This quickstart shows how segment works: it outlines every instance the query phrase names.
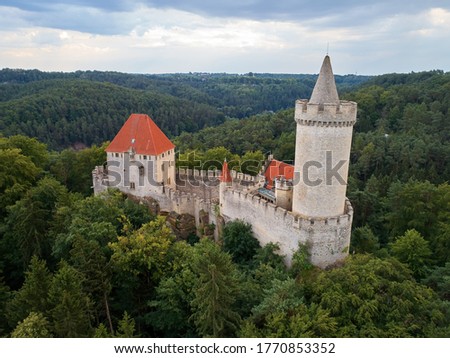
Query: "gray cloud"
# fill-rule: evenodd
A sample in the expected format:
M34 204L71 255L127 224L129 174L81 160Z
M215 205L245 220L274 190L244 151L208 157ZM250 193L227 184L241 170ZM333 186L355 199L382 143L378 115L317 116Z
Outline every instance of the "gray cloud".
M121 21L119 14L129 12L136 9L140 5L145 5L151 8L162 9L177 9L205 16L242 18L256 20L269 20L288 21L307 24L311 27L326 27L330 28L344 26L348 27L364 25L382 18L405 14L416 13L432 7L450 8L449 2L445 0L395 0L377 0L373 1L351 0L277 0L168 0L140 0L136 1L126 0L46 0L38 1L16 0L3 0L1 5L18 8L27 12L26 20L32 25L100 34L122 34L131 30L135 24L129 21Z

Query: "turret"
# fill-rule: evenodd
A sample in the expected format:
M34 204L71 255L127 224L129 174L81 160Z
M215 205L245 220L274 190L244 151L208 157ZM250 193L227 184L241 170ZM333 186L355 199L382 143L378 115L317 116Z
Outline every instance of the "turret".
M313 217L324 218L338 216L344 214L348 171L353 126L356 121L357 104L353 102L339 100L329 56L327 55L324 60L310 100L296 100L295 119L297 123L296 140L295 169L296 174L293 193L293 212L304 217Z

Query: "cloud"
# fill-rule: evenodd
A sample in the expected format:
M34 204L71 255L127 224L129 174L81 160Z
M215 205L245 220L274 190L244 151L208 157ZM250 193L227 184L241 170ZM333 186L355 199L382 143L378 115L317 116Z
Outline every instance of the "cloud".
M444 3L440 1L411 1L407 7L402 8L403 0L396 2L378 1L370 2L351 0L337 1L293 1L232 0L219 2L160 0L135 2L126 0L113 2L80 0L38 1L39 5L30 6L31 2L6 0L6 6L0 6L0 66L70 71L80 69L114 70L126 72L179 72L198 71L221 72L287 72L316 73L329 42L335 73L357 73L374 74L388 72L405 72L439 68L447 70L450 51L444 44L450 39L450 11L445 6L425 8L423 3Z

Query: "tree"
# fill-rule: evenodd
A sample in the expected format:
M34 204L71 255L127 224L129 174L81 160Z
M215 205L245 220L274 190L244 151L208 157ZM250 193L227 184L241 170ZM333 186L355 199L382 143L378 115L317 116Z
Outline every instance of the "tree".
M204 161L202 164L202 169L211 169L215 168L220 170L224 161L227 160L231 169L239 168L239 156L232 154L229 150L222 146L221 147L217 147L209 149L205 152L204 157Z
M292 264L290 270L293 277L299 277L313 268L310 259L309 249L308 245L298 243L298 249L294 253L292 257Z
M240 337L313 337L334 336L336 333L336 320L330 316L328 311L321 308L316 305L306 306L302 287L293 279L289 278L282 281L276 279L272 281L270 288L264 289L264 297L260 304L254 307L251 316L243 323L240 333Z
M57 337L68 338L89 337L92 329L91 320L91 312L92 304L91 300L87 294L83 292L82 285L83 279L80 273L63 261L60 268L54 275L49 292L49 301L52 307L49 312L52 319L53 330Z
M166 225L163 217L158 217L157 219L143 226L128 237L119 237L117 242L110 243L109 246L113 252L111 259L113 264L116 268L134 275L145 275L155 280L159 279L163 274L165 267L165 261L168 250L173 240L173 236L170 229Z
M194 299L193 287L195 287L197 277L193 272L191 266L195 248L184 241L176 241L170 248L167 258L170 269L161 280L156 289L156 295L154 299L148 302L151 310L146 316L146 321L156 331L158 336L167 337L191 337L195 336L195 329L189 323L189 318L192 314L190 302Z
M241 172L254 176L258 175L260 171L265 158L263 154L260 150L256 151L247 151L241 158Z
M233 259L233 261L239 264L248 264L253 258L260 246L258 240L253 235L251 225L240 220L236 220L226 224L223 230L223 249L231 255Z
M400 262L407 264L417 278L424 277L427 270L427 267L430 263L431 256L432 252L429 248L428 242L424 239L420 233L413 229L405 231L405 234L397 238L390 246L391 251L394 256L399 259Z
M109 305L109 296L112 288L111 279L111 269L108 260L98 242L91 240L86 240L82 238L77 238L74 242L72 250L70 252L70 262L75 269L83 275L83 289L85 293L92 297L94 306L93 307L97 321L106 316L111 335L114 333Z
M203 336L222 337L228 337L235 334L240 318L233 307L237 285L235 274L235 269L229 255L221 251L219 246L208 239L203 239L195 245L196 254L193 259L192 266L193 271L198 277L195 287L194 298L191 303L193 311L191 318L197 328L198 333Z
M37 167L43 169L47 168L49 161L49 155L46 144L39 142L36 138L32 138L22 135L15 135L5 139L0 137L0 149L12 148L16 148L21 150L21 154L31 159L31 160L35 165Z
M9 208L9 213L7 219L8 228L9 230L6 236L17 242L23 257L23 262L27 265L33 254L46 259L50 258L52 243L48 235L51 228L52 222L58 206L67 204L68 196L66 188L57 181L49 177L44 177L33 188L29 189L24 197Z
M308 283L307 290L311 292L309 301L328 311L331 317L335 318L337 325L337 337L417 337L440 336L445 334L449 322L448 309L432 290L414 281L407 267L393 258L382 259L364 255L353 255L348 258L344 266L319 273L316 278Z
M435 267L431 272L422 282L433 289L439 296L443 300L450 301L450 262L448 262L442 267Z
M14 328L19 321L23 321L31 312L47 315L48 311L50 307L48 295L52 280L52 276L48 269L45 261L33 256L30 262L28 269L25 273L25 280L20 290L14 293L11 299L7 304L6 314L8 318L9 325Z
M40 169L34 164L30 158L22 154L20 149L15 148L13 149L0 149L0 201L2 204L0 208L0 213L4 214L7 206L12 204L22 196L35 180L40 171Z
M158 217L157 219L144 225L139 229L126 236L119 237L117 241L109 244L112 254L110 262L114 274L113 279L113 285L116 287L111 300L114 301L114 309L128 312L136 319L137 331L140 334L145 327L141 326L149 309L147 302L153 298L155 288L163 277L165 273L169 268L167 260L168 251L174 240L174 237L171 231L167 226L163 217Z
M46 317L41 313L30 312L30 314L23 321L18 324L11 334L11 338L51 338L52 335L49 329L50 325Z
M132 317L130 317L128 313L125 311L121 320L119 321L117 330L116 337L121 338L131 338L135 337L134 332L135 334L135 323Z
M350 253L375 253L380 247L378 238L377 238L368 225L362 226L364 227L359 227L353 230L352 235L350 249Z
M6 304L10 297L10 291L9 287L5 284L2 273L0 270L0 336L3 336L8 327L7 328Z

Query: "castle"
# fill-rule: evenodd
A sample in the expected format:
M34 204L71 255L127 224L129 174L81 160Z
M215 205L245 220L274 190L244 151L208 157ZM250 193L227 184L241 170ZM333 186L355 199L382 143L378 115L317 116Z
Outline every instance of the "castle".
M293 254L301 244L308 246L312 264L324 268L343 260L348 254L349 250L353 210L346 196L347 179L353 126L356 121L357 103L339 100L329 55L324 60L310 100L297 100L295 104L296 138L295 161L294 166L269 158L261 173L255 177L229 170L227 162L223 163L222 171L175 168L175 146L146 114L132 114L106 149L108 162L102 167L96 167L93 173L93 185L95 194L113 187L139 198L148 198L156 202L160 211L193 215L198 229L207 225L215 227L214 235L217 239L224 224L233 220L239 219L251 224L255 236L262 246L271 242L279 244L281 254L285 256L286 264L290 265Z

